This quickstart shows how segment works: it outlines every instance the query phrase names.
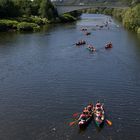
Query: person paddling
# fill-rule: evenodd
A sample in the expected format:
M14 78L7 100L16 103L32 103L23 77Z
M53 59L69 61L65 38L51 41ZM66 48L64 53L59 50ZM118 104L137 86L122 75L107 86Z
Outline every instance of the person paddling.
M78 120L78 121L82 120L86 120L87 117L85 112L83 110L83 112L80 116Z

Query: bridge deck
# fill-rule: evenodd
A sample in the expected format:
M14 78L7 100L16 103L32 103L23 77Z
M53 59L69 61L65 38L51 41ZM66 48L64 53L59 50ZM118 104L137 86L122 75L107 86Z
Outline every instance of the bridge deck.
M112 5L113 4L101 4L87 5L66 5L58 4L60 5L56 5L56 7L58 11L59 14L62 14L70 12L77 10L87 9L94 8L104 8L102 7L111 8L122 8L120 9L124 8L122 9L127 8L129 7L126 5L122 5L118 4L120 5L116 4Z

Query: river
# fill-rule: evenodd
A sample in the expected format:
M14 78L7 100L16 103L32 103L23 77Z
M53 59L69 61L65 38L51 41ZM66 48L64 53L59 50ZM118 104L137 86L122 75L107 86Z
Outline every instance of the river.
M0 33L0 140L85 140L89 139L100 140L140 140L140 135L139 131L140 129L140 65L140 38L134 33L126 30L116 21L110 17L102 15L87 14L83 14L82 19L74 23L58 25L45 29L41 32L35 33ZM113 125L110 127L105 123L103 129L98 129L92 121L84 131L80 131L77 125L70 127L69 124L73 119L72 114L79 112L90 102L94 103L98 100L104 103L106 114L106 118L112 121ZM85 46L77 47L73 44L81 39L86 40L88 44L93 44L96 48L97 51L93 53L88 51ZM101 29L95 25L101 25L109 19L112 19L109 23L109 29L105 27ZM87 27L91 34L92 35L86 36L79 30L83 27ZM104 50L104 45L110 41L113 43L113 48L109 50Z

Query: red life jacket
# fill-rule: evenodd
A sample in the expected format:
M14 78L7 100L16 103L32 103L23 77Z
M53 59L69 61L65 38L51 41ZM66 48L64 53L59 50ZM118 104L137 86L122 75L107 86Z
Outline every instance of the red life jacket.
M80 117L81 119L85 119L86 117L86 115L85 114L81 114Z

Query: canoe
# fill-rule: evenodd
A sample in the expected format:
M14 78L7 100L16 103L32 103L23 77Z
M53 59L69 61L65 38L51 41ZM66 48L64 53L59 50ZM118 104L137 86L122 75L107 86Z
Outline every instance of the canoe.
M76 43L76 46L83 45L87 44L86 43L86 41L80 41Z
M97 50L92 46L90 44L87 48L89 51L94 52Z
M105 120L105 115L104 108L102 106L100 110L96 110L95 108L94 115L94 120L97 127L101 127L103 124Z
M79 128L85 128L89 123L92 119L93 116L88 116L90 117L86 117L88 118L84 120L82 118L78 123Z
M107 44L105 47L105 49L107 49L112 48L112 44Z
M80 118L79 116L79 118L78 121L79 119L78 124L79 128L85 128L89 123L92 119L93 117L93 108L91 108L90 112L89 110L90 113L85 114L85 115L84 119L83 117ZM83 114L82 112L80 116ZM87 108L87 107L86 106L86 108Z

